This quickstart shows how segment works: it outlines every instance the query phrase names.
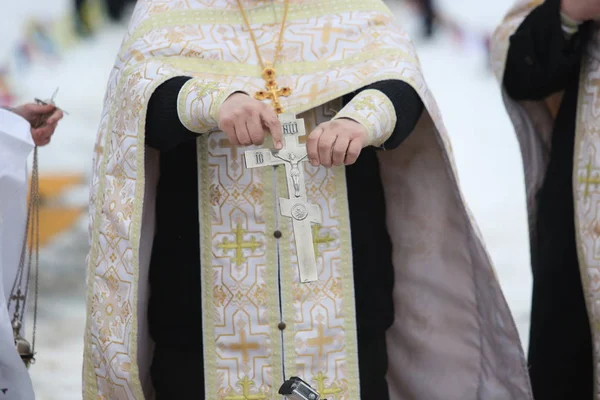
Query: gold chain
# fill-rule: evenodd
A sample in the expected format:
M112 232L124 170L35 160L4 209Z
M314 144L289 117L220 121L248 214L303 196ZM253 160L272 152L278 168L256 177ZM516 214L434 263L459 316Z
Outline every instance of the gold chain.
M259 91L255 93L254 97L259 100L271 100L274 110L279 114L285 112L279 101L279 96L288 97L291 93L291 89L287 87L279 88L276 81L276 71L275 66L279 60L282 49L283 37L289 9L289 0L284 0L284 11L280 30L273 60L272 65L265 63L261 53L255 36L242 4L242 0L237 0L238 5L243 19L248 30L256 53L262 69L262 77L266 83L266 91Z
M267 68L267 65L262 57L256 38L252 29L248 18L244 10L241 0L237 0L238 5L240 9L241 14L245 24L248 30L256 52L258 58L260 63L263 70ZM283 36L287 19L288 12L289 8L289 0L284 0L284 12L275 53L273 62L271 67L275 67L280 55L282 48Z

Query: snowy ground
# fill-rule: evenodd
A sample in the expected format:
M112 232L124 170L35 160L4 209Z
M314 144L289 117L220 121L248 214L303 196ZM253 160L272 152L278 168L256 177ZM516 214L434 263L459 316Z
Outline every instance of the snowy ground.
M525 345L527 340L531 280L529 270L523 180L517 143L503 107L496 82L487 69L485 57L479 44L460 48L446 35L430 43L415 39L427 80L440 106L452 140L463 190L483 233ZM84 296L85 258L87 251L87 216L69 232L56 238L42 253L41 306L37 349L40 358L31 371L39 400L65 400L80 399L82 344L84 324ZM40 152L41 172L90 172L94 139L101 109L106 81L124 31L124 27L110 26L95 37L70 50L60 63L36 67L23 77L20 93L23 100L49 95L59 85L60 91L56 101L72 114L63 121L52 145ZM485 2L478 0L442 0L442 10L473 29L492 30L513 0ZM87 187L70 194L68 201L87 204ZM403 20L409 17L396 0L390 0L390 4Z

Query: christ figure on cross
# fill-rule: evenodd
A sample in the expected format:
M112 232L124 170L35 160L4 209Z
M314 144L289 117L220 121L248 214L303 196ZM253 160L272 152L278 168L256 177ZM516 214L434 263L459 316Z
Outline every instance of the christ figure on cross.
M268 166L285 165L288 191L289 198L279 198L279 204L282 215L292 219L300 277L302 283L315 282L318 278L316 262L316 256L314 251L312 225L314 223L321 223L321 215L319 207L308 202L303 171L301 167L302 163L307 161L307 154L306 145L299 143L298 138L305 134L304 120L295 118L294 114L281 114L280 118L284 135L284 147L280 150L268 149L250 150L245 152L245 161L247 169Z

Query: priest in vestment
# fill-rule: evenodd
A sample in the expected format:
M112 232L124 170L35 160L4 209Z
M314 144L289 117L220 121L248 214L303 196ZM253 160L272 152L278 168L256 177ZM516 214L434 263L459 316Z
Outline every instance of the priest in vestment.
M95 149L91 199L88 308L83 377L85 399L163 399L194 398L215 400L282 399L278 391L283 382L297 375L328 400L376 399L479 400L532 398L518 334L478 232L459 190L447 136L435 103L425 83L414 48L388 8L380 0L212 1L151 0L138 3L111 75ZM281 214L278 198L287 197L286 172L281 167L245 168L245 150L281 148L282 128L276 116L280 112L295 114L306 122L308 162L301 163L309 201L318 206L322 223L313 227L313 246L318 262L318 281L300 284L292 222Z
M30 378L24 363L16 350L12 327L13 309L8 309L9 297L17 275L27 220L27 158L36 145L41 146L49 143L59 121L62 117L62 112L51 105L25 104L11 110L0 108L0 399L15 400L34 400L34 393ZM44 125L39 123L45 121Z
M600 108L598 97L600 65L600 32L598 23L593 20L600 18L600 4L596 1L566 0L519 1L494 34L492 47L495 72L501 82L505 103L518 135L524 162L530 225L533 281L533 295L528 363L535 399L600 399L598 363L600 340L600 290L598 286L600 263L597 253L600 224L597 213L600 196L600 139L598 135Z

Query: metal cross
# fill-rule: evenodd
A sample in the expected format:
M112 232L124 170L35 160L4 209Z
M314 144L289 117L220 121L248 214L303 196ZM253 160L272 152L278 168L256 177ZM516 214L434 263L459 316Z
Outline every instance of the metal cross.
M279 198L281 214L286 217L292 218L292 225L294 233L300 278L301 283L313 282L318 280L318 276L313 241L312 223L321 223L321 216L319 207L313 204L309 204L306 193L302 163L308 161L306 145L299 143L298 138L306 134L303 119L298 119L292 114L280 114L279 118L282 124L284 136L284 147L280 150L270 149L250 150L245 152L245 163L247 168L254 168L268 166L285 165L289 198Z
M16 321L20 320L20 316L21 304L24 306L26 299L26 295L22 292L20 288L19 288L15 294L11 296L10 295L10 300L15 301L15 312L13 320L13 325ZM20 330L20 327L17 329Z
M42 100L38 98L35 98L35 102L38 104L43 105L52 105L63 112L65 115L69 115L69 113L63 109L59 108L55 103L55 99L58 93L59 88L57 88L52 95L52 97L48 100ZM50 115L45 115L40 118L40 119L35 127L39 127L42 126Z

